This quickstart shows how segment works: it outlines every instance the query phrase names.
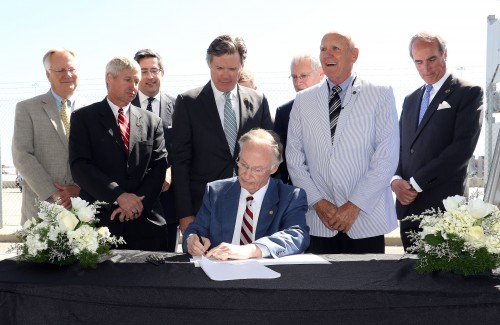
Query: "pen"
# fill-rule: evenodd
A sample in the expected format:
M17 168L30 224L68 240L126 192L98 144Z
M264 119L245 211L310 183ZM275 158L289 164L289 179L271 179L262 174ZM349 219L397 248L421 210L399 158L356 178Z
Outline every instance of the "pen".
M197 235L201 244L204 246L204 242L201 235L197 232Z

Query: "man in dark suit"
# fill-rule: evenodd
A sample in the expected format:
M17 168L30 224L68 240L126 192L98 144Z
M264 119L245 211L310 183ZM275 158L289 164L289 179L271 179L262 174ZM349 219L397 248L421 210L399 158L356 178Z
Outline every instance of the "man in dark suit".
M209 46L206 59L210 69L211 79L206 85L189 91L177 97L173 121L172 162L173 184L175 191L176 209L182 233L193 220L201 204L206 184L212 181L232 177L237 173L235 160L240 150L236 141L241 135L254 128L272 129L273 125L270 114L267 100L263 94L252 89L237 85L238 78L246 57L246 48L242 39L228 35L223 35L216 38Z
M166 224L159 200L160 191L164 182L167 163L162 124L161 119L152 113L130 104L136 96L141 75L139 65L133 60L123 57L115 57L106 65L106 83L109 95L104 100L83 108L73 114L71 120L71 131L69 141L69 159L72 176L81 188L80 197L88 202L103 201L109 204L101 209L98 216L101 225L107 226L113 235L123 236L127 244L121 248L144 250L166 250Z
M243 259L261 257L279 257L303 252L309 244L309 229L306 224L305 215L307 208L307 202L305 190L290 186L270 177L277 169L282 159L282 146L276 133L254 128L239 139L241 151L238 160L238 177L211 182L207 185L202 205L194 222L190 224L184 235L183 248L193 256L205 255L208 257L212 256L217 259Z
M458 78L446 70L447 49L445 41L439 36L426 33L419 33L412 37L409 48L410 54L421 77L427 85L421 87L405 98L400 119L400 155L398 167L391 183L392 189L396 195L396 208L398 219L401 220L407 216L421 213L430 208L444 208L442 200L449 196L463 195L466 187L468 163L476 147L481 128L483 109L483 92L480 86L474 85ZM405 250L412 245L407 233L412 230L420 231L419 222L401 221L400 226L401 237Z
M296 92L306 89L320 82L325 77L319 59L308 54L304 54L293 57L290 68L291 72L290 78L292 79L294 88ZM293 99L277 108L275 116L274 131L279 135L285 151L286 149L288 126L290 114L294 101ZM286 157L283 157L284 159L280 165L277 172L274 176L282 180L286 184L292 184L286 164Z
M165 70L162 58L158 53L149 49L143 49L136 52L134 58L141 67L141 80L139 84L139 90L137 95L132 102L132 105L151 111L162 119L165 142L165 146L169 155L171 151L172 137L172 117L175 106L175 99L171 96L161 90L162 82ZM173 190L171 183L171 168L169 167L166 172L166 177L162 189L160 200L167 224L168 240L168 244L167 251L174 252L177 245L177 232L178 222L175 213L175 204Z

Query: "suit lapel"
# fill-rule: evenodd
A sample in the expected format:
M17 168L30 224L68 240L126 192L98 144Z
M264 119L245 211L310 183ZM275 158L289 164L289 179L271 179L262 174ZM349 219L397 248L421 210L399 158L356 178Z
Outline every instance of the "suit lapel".
M63 130L63 127L57 105L52 94L50 90L42 99L42 107L45 112L50 120L55 130L58 134L60 139L65 147L68 148L68 140L66 135Z
M228 155L231 155L229 147L221 121L215 100L214 93L212 89L210 80L200 93L200 98L203 105L202 109L207 110L207 113L203 115L209 120L208 124L213 126L213 131L216 132L220 142L225 144L227 151Z
M456 84L456 80L450 75L439 90L430 103L423 117L421 122L418 126L414 137L412 142L416 140L416 139L425 127L439 106L453 91L455 87L453 86ZM417 124L418 122L418 117L420 109L420 104L422 99L424 86L422 90L418 107L415 111L417 111L416 116Z
M143 125L142 116L139 112L140 108L130 104L129 115L129 127L130 125L129 132L129 154L134 150L136 145L141 139Z
M219 206L221 209L219 212L221 216L221 224L223 237L222 241L224 242L231 243L233 238L234 231L236 222L239 203L239 199L241 191L241 187L237 178L234 178L234 182L226 191L221 193Z
M355 105L358 97L361 90L361 82L357 77L352 84L352 81L348 88L344 91L346 91L342 105L342 109L338 120L335 132L333 147L336 147L341 138L345 128L345 126L351 114L355 114ZM329 126L328 128L331 134ZM328 119L329 122L329 116Z
M160 109L160 113L159 115L165 127L166 128L172 125L173 104L171 100L169 98L166 93L161 92Z
M279 198L278 187L278 182L272 178L270 178L270 182L262 203L259 216L258 223L256 228L255 239L259 238L264 237L272 223L275 215L278 211Z
M117 122L117 121L113 112L107 101L106 97L101 103L101 108L100 112L101 118L98 120L101 124L107 131L114 140L114 141L121 150L125 156L126 155L125 148Z

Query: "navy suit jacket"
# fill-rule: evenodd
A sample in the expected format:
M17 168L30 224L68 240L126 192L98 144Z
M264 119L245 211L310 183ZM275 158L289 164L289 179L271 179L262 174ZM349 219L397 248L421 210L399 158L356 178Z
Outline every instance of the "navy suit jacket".
M169 162L171 157L172 137L172 117L175 107L175 98L164 92L160 92L161 99L160 100L160 113L159 115L162 121L165 143ZM165 218L168 224L178 223L175 212L174 190L172 185L170 187L167 191L160 194L160 200L163 210ZM139 96L138 94L132 102L134 106L141 107L141 103L139 101Z
M233 177L236 166L235 160L239 153L239 147L237 143L232 156L230 151L219 115L210 80L205 86L194 89L178 96L176 101L173 122L172 164L173 184L175 192L176 208L178 219L196 214L201 204L207 182ZM255 127L272 130L273 126L266 97L261 93L249 88L238 85L238 90L240 114L238 138Z
M278 134L283 145L283 152L286 152L286 145L287 139L288 127L290 116L291 111L293 106L294 100L292 100L282 105L276 109L274 125L274 131ZM286 163L286 158L283 154L283 161L280 165L277 171L273 176L274 177L282 180L286 184L292 184L288 171Z
M418 117L425 86L421 87L405 98L400 119L400 155L398 167L395 174L408 181L412 176L423 192L419 193L414 202L404 207L396 200L396 208L398 219L414 214L420 214L431 207L444 209L442 200L449 196L464 194L468 163L476 147L481 128L483 109L483 91L480 87L450 75L432 100L419 126Z
M125 225L134 225L134 231L141 232L146 236L152 224L160 226L166 224L159 200L159 196L165 176L167 163L163 132L160 118L147 111L131 105L129 117L130 125L129 155L125 151L125 147L113 112L106 99L78 110L71 115L71 130L69 140L69 161L72 175L75 181L81 188L80 197L88 202L103 201L108 203L107 208L101 208L99 215L100 223L109 227L112 234L118 236L123 235ZM124 192L133 193L139 196L145 196L142 202L144 207L143 213L137 220L126 222L119 222L118 217L113 221L109 220L110 215L116 207L113 203Z
M304 252L309 245L309 228L306 224L305 215L307 208L307 201L305 191L296 187L284 184L279 180L271 178L263 200L256 228L255 242L266 246L274 258ZM213 182L207 184L202 206L197 215L194 222L189 225L183 237L183 249L187 252L187 245L186 241L190 234L198 234L209 239L213 248L223 242L231 243L233 236L238 208L241 187L237 177Z

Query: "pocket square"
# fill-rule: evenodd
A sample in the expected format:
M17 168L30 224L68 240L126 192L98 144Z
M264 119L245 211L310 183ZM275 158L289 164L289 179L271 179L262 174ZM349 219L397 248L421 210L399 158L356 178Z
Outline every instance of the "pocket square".
M441 103L440 103L437 109L438 110L444 109L451 108L450 104L448 102L444 101Z

